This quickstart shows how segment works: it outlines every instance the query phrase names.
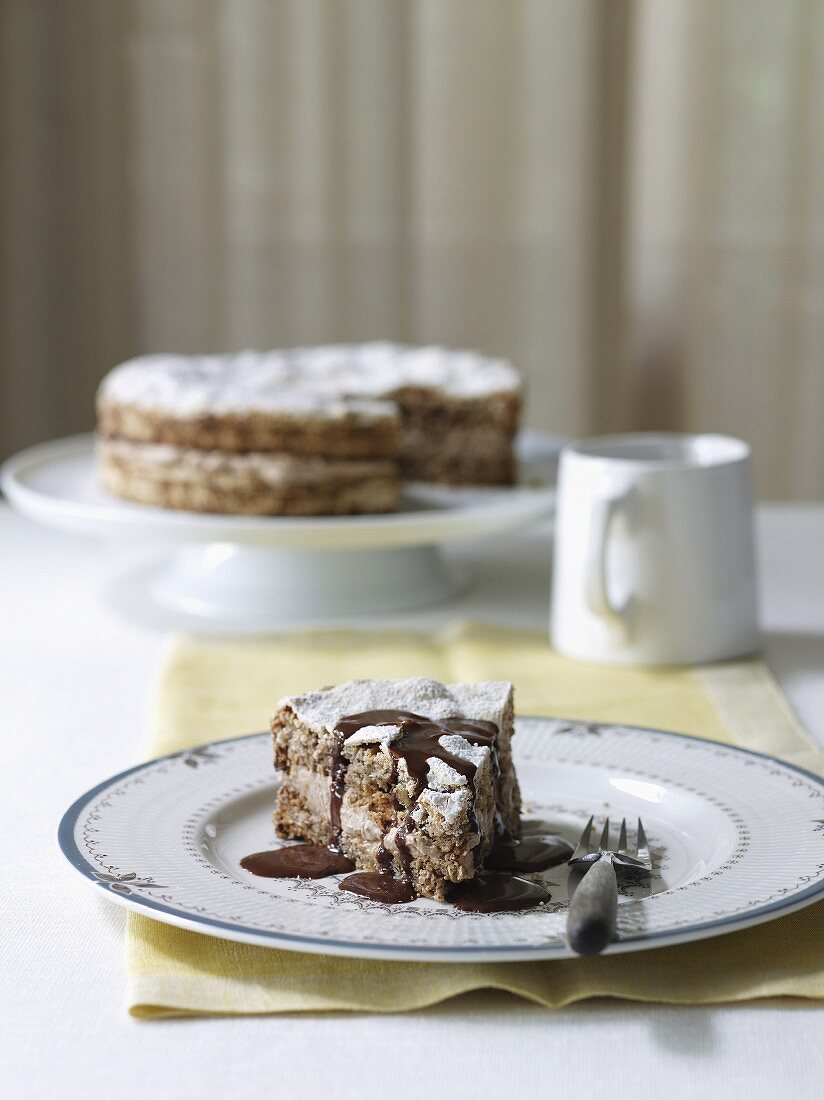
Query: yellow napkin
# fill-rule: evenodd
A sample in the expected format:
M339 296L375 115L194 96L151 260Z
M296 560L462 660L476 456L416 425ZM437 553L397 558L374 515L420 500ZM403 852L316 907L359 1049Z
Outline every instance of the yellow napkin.
M158 694L151 749L153 756L210 740L265 729L278 697L355 677L430 676L444 681L512 679L519 713L612 721L686 732L782 755L824 772L824 754L816 751L765 666L757 661L732 663L707 669L652 670L600 667L569 661L553 653L542 635L490 626L462 623L439 633L325 631L243 641L174 639L165 655ZM296 953L231 943L128 914L129 1010L137 1017L342 1010L401 1011L432 1004L466 991L484 988L502 989L551 1007L597 996L677 1003L707 1003L775 996L824 997L824 903L752 929L684 946L598 958L523 963L449 964L367 961Z

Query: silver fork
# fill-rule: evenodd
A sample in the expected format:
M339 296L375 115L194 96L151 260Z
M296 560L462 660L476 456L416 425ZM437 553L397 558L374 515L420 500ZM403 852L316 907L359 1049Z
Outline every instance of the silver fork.
M639 817L637 825L637 843L632 854L627 843L626 819L622 819L617 847L609 848L610 821L607 817L596 845L592 838L594 820L591 816L569 861L570 867L579 871L583 876L572 894L567 921L567 936L569 944L579 955L599 954L615 936L617 917L617 891L616 868L621 872L629 871L649 875L652 870L652 861L644 829Z

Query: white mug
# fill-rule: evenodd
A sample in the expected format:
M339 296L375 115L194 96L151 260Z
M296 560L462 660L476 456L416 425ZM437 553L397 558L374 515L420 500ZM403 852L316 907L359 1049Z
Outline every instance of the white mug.
M643 434L594 438L565 446L560 457L550 637L555 648L569 657L618 664L695 664L751 654L759 645L757 594L749 447L744 441L719 435Z

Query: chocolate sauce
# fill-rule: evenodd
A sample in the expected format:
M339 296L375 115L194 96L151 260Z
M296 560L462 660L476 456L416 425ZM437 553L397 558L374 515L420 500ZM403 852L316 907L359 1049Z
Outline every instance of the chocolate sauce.
M389 872L357 872L340 881L339 889L357 894L374 901L381 902L385 904L396 904L414 901L417 895L415 891L408 881L395 879Z
M568 861L574 848L562 838L557 836L535 836L496 844L486 858L484 865L488 870L532 873L542 871Z
M334 740L329 758L330 772L330 822L329 843L330 847L337 849L340 843L341 831L341 809L345 786L345 779L348 763L343 755L343 746L346 739L360 729L370 725L398 725L407 719L426 720L411 712L387 709L370 711L351 716L345 717L338 722L333 731Z
M374 710L345 717L338 722L334 730L336 738L329 762L334 779L342 770L345 776L345 759L341 768L343 741L364 727L388 725L400 727L401 735L389 743L389 751L395 759L404 759L409 773L418 788L417 794L425 787L428 773L427 759L434 757L442 760L470 781L474 777L475 767L472 763L452 754L441 745L439 740L441 736L458 734L474 745L489 746L493 751L494 772L498 771L496 750L498 729L494 723L456 717L437 722L413 713L400 710ZM339 822L340 804L338 800L336 818ZM342 797L342 791L333 791L333 796Z
M416 829L416 825L411 815L407 815L404 821L396 830L394 840L403 879L410 885L412 880L412 855L407 840L408 834ZM389 863L390 869L392 864L391 853L386 852L389 856ZM380 847L383 851L387 851L381 843Z
M428 719L414 713L396 709L378 709L344 717L335 725L335 732L341 732L344 740L361 729L370 726L394 725L399 726L405 721L410 720L427 722Z
M434 721L411 712L390 709L368 711L342 718L335 726L335 742L330 757L330 770L332 775L330 805L330 845L337 845L340 837L340 812L344 789L346 762L342 752L344 742L350 736L366 726L394 725L400 727L400 735L387 745L395 764L391 785L397 783L397 762L402 759L413 782L415 800L426 786L429 758L439 758L474 785L476 765L451 753L440 742L440 737L457 734L472 744L491 748L493 774L499 774L497 751L498 728L494 723L457 717ZM406 843L406 837L416 826L408 814L396 832L395 844L402 871L407 879L411 879L411 854ZM470 824L475 831L479 831L473 812ZM479 844L475 850L476 856L480 849Z
M399 760L403 760L414 787L413 803L427 785L430 758L440 759L474 786L476 764L450 752L439 742L443 736L458 735L472 744L490 748L493 775L500 775L497 749L498 727L490 722L453 717L439 722L407 711L388 709L364 712L342 718L334 728L334 739L329 758L330 778L330 826L328 846L303 844L251 855L241 860L241 866L253 873L267 877L295 877L318 878L353 870L355 865L340 852L341 812L348 763L342 749L347 738L366 726L398 725L400 734L386 745L393 760L392 786L397 785ZM508 836L496 808L494 827L498 845L488 857L488 865L496 869L453 887L448 898L461 910L486 913L532 908L549 900L549 894L541 885L499 871L506 870L539 871L567 860L571 850L564 840L554 836L516 840ZM408 811L394 832L394 847L401 878L393 877L393 853L380 843L375 854L379 871L353 873L339 883L339 888L388 905L409 902L416 898L412 877L412 852L406 840L417 825ZM473 810L469 826L481 835ZM407 808L396 799L395 810L401 816ZM482 847L479 843L475 849L476 861Z
M394 725L400 727L400 736L389 743L388 749L395 760L403 759L416 786L416 797L425 786L428 773L428 759L434 757L442 760L468 780L474 779L475 764L452 754L441 745L439 740L442 736L458 734L474 745L489 746L493 751L494 768L496 775L498 770L496 753L498 729L493 723L456 717L437 722L410 712L398 710L376 710L345 717L335 725L336 745L330 762L334 777L341 768L343 741L366 726ZM336 817L339 823L340 804L338 801Z
M554 830L555 826L548 820L529 818L521 821L520 832L521 837L528 836L547 836L554 835Z
M306 844L298 844L274 850L255 853L245 857L240 861L241 867L258 876L273 878L322 878L329 875L348 872L354 870L354 863L337 851L320 845Z
M390 753L396 760L404 759L408 773L415 783L415 798L419 795L426 785L428 774L428 759L433 758L440 759L470 782L474 782L476 767L472 762L451 753L440 742L440 737L457 734L475 746L485 746L495 750L498 733L497 727L491 723L451 717L439 723L425 719L406 720L401 725L401 735L388 745Z
M512 838L511 834L505 825L499 808L496 804L493 817L494 839L496 844L508 843Z
M469 912L488 913L520 910L537 906L550 900L550 895L542 886L529 880L503 873L491 873L483 872L473 879L457 884L451 888L448 898L458 909Z
M393 857L391 852L380 843L375 852L375 858L380 872L385 872L392 873Z

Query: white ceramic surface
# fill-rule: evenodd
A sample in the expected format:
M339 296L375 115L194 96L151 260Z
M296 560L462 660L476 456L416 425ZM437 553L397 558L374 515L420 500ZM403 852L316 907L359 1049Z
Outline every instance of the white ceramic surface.
M353 615L368 615L436 604L457 592L463 581L446 567L438 548L443 543L513 531L551 515L554 505L554 479L559 440L529 431L519 439L520 481L515 488L467 489L412 484L405 486L401 511L395 514L339 517L242 517L171 511L122 501L107 494L96 482L92 436L81 436L37 446L10 459L1 470L0 485L11 503L33 521L81 534L152 544L166 551L166 558L138 583L149 600L181 617L182 624L244 632L263 630L287 623L334 620Z
M73 804L60 825L61 848L74 867L106 897L162 921L231 940L325 954L464 962L568 957L565 940L566 868L554 868L542 876L552 896L549 905L521 913L470 914L424 899L394 908L339 891L337 880L267 880L253 876L238 866L242 856L278 845L271 821L274 786L269 735L255 735L184 752L142 765L102 783ZM638 950L718 935L779 916L824 896L824 781L778 760L711 742L653 731L551 719L518 719L515 754L527 819L547 821L549 829L575 840L590 812L643 820L655 860L653 893L631 888L623 892L619 912L619 940L609 952Z
M754 652L759 646L757 592L753 529L753 498L748 445L737 439L715 435L639 434L586 440L563 448L559 470L556 550L550 630L553 645L568 657L613 663L692 664L742 656Z

